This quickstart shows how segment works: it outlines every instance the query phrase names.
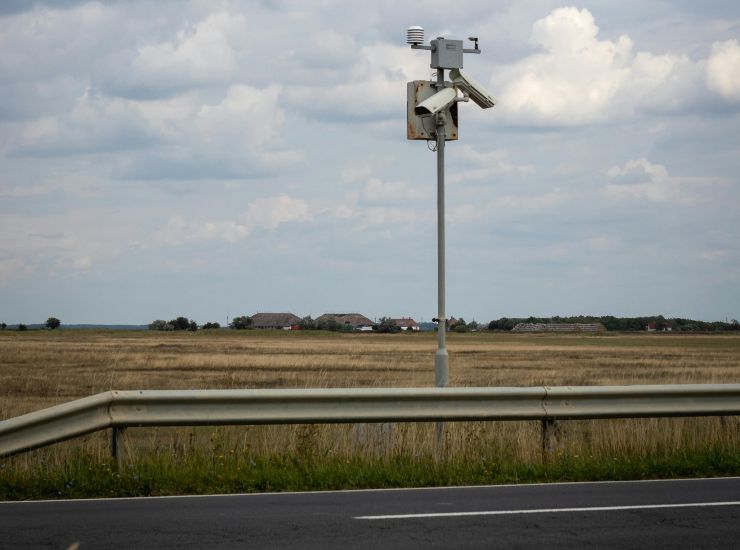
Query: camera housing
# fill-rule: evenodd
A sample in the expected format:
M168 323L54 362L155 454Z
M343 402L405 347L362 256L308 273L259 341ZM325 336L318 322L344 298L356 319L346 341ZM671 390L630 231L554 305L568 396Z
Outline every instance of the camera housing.
M449 75L451 81L460 89L465 93L480 107L484 109L495 106L495 100L488 90L461 69L451 69Z
M420 115L416 114L416 108L438 93L436 86L428 80L419 80L407 82L407 140L423 140L427 141L436 139L435 114L428 114ZM454 141L459 139L458 124L458 101L453 101L446 110L445 123L445 141ZM439 113L440 109L435 112Z
M457 90L452 87L446 87L421 102L415 107L414 112L417 116L425 116L432 115L447 108L449 106L457 99Z

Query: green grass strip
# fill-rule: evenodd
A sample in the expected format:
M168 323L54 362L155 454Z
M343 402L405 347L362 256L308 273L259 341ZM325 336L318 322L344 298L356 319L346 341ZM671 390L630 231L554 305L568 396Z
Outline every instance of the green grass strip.
M112 460L100 461L84 451L79 451L62 465L41 462L33 468L16 468L8 461L0 462L0 499L4 500L141 496L296 491L471 485L575 481L627 480L730 476L740 475L740 453L736 447L712 446L698 451L656 456L596 458L573 456L561 456L548 463L497 462L484 459L477 461L437 461L430 457L417 457L403 454L382 458L345 458L317 455L277 455L253 458L231 454L225 456L198 452L176 458L169 454L155 453L144 454L120 467Z

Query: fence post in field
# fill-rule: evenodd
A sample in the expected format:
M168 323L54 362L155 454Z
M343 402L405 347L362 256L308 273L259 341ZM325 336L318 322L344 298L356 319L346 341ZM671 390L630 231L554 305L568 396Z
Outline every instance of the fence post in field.
M541 421L541 436L542 458L543 463L547 463L554 457L558 444L559 423L553 418L546 418Z

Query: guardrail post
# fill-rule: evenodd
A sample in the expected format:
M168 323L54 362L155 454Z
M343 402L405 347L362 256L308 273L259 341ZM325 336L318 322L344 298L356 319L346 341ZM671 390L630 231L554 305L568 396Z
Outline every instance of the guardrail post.
M358 423L354 425L354 440L355 444L361 447L371 447L382 452L385 456L391 452L393 445L394 424L389 422L377 423L379 424ZM372 425L372 429L368 428Z
M125 427L121 426L112 426L111 448L111 452L112 456L120 466L123 450Z
M558 422L553 418L547 418L541 420L541 439L542 459L543 463L548 463L554 456L557 449L559 428Z
M390 455L393 447L393 443L394 425L389 422L385 422L380 424L380 434L383 453L386 456Z

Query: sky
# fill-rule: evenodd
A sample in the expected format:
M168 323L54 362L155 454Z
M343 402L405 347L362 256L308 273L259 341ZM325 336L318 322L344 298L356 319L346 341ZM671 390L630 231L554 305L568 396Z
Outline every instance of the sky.
M465 70L492 92L498 105L483 111L471 102L459 104L460 138L446 146L447 315L485 322L504 316L649 315L714 320L740 318L740 4L735 1L593 1L572 5L542 0L522 2L459 1L187 1L33 2L6 0L0 10L0 321L32 323L54 316L66 323L143 323L182 315L202 323L258 312L289 312L316 317L326 312L359 312L371 318L410 316L425 322L436 316L436 160L424 141L406 140L406 81L431 79L430 55L405 45L406 27L420 24L429 39L478 37L482 55L465 55Z

